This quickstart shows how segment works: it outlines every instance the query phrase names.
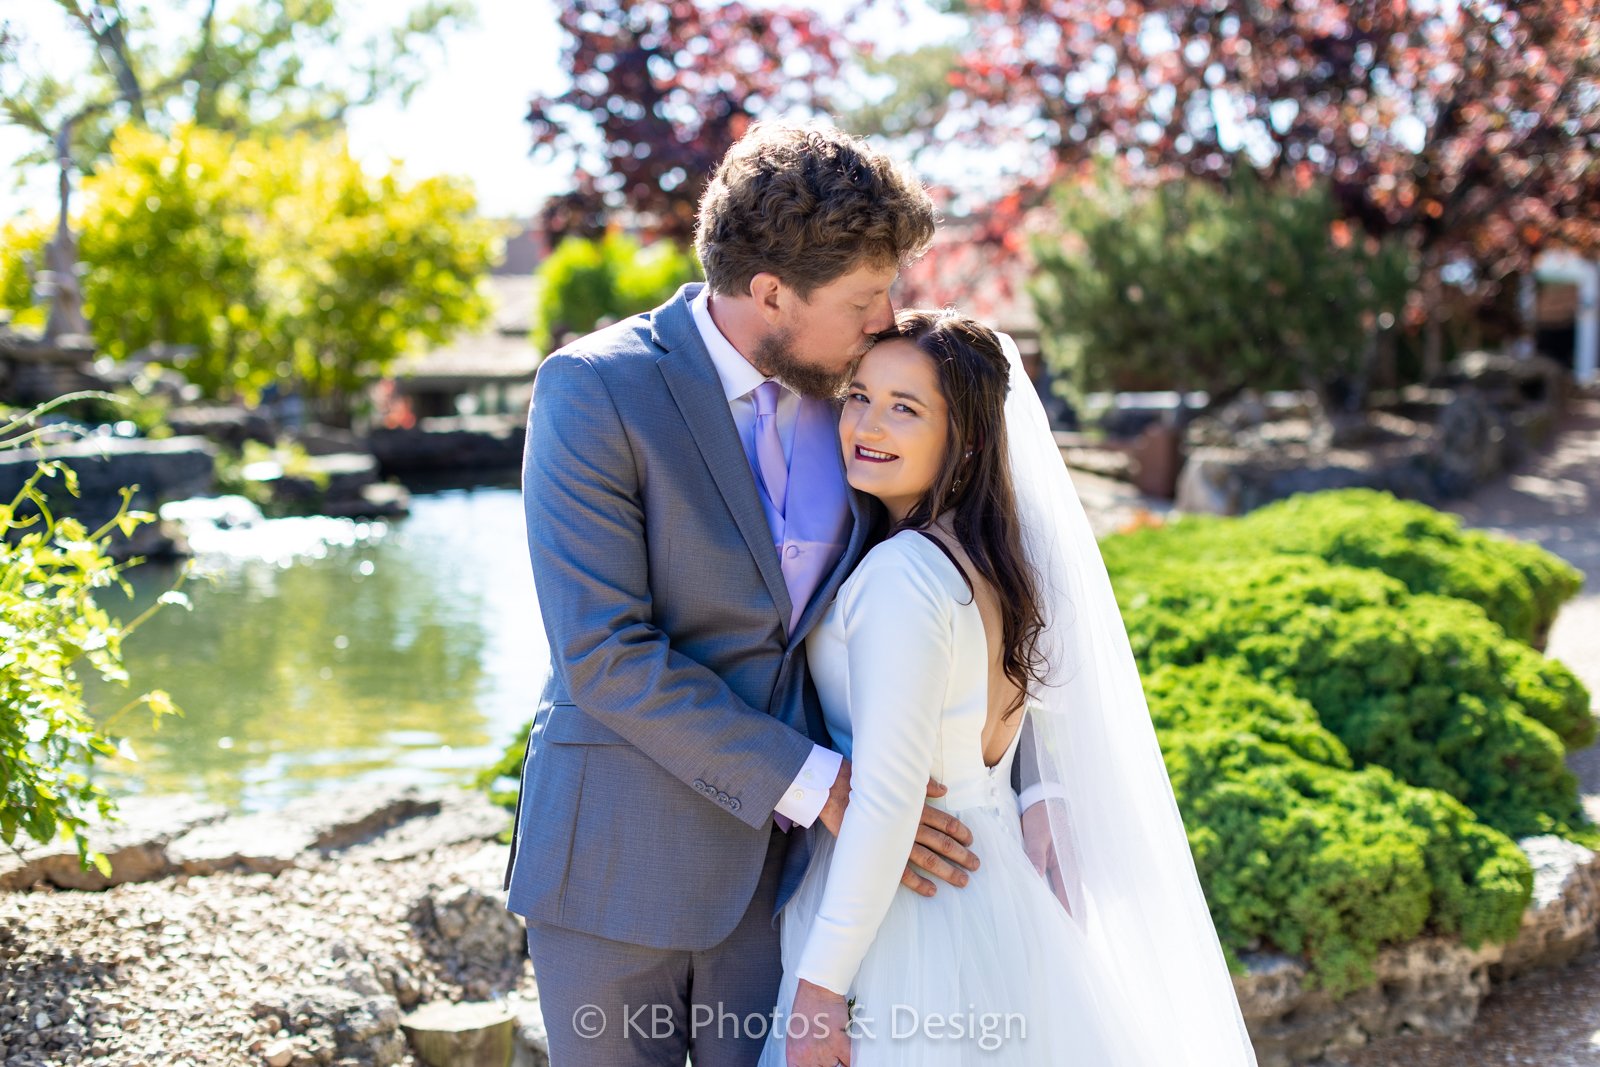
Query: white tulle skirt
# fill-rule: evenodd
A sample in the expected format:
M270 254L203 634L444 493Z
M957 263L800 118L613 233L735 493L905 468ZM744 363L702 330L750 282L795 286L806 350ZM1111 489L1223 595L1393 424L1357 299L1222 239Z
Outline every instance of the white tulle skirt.
M1084 935L1058 903L1025 855L1015 808L983 807L954 812L971 831L981 864L964 888L942 884L931 900L900 886L852 986L852 1067L955 1067L973 1063L1062 1067L1155 1067L1128 1021L1132 1013L1095 976ZM785 1030L798 982L789 967L797 960L821 901L834 848L834 837L819 826L816 832L818 846L804 880L782 912L782 954L785 965L774 1022L759 1067L785 1067Z

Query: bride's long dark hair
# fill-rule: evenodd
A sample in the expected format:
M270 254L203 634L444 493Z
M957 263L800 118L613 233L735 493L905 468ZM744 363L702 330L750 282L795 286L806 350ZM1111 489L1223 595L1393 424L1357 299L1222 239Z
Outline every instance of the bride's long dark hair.
M1008 361L997 336L989 328L956 310L910 310L898 313L895 326L877 336L878 340L899 339L911 342L932 360L948 412L948 445L935 478L926 494L894 529L926 530L948 513L955 536L979 574L995 588L1003 623L1003 671L1019 692L1004 714L1007 719L1024 705L1027 692L1045 684L1045 666L1038 646L1044 622L1039 595L1025 561L1015 495L1009 471L1004 410L1010 375Z

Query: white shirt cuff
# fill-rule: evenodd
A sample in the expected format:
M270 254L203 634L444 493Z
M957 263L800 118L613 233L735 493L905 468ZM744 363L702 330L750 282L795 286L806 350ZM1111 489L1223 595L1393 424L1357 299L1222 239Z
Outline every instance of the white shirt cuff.
M1063 786L1057 783L1041 783L1032 784L1024 789L1018 797L1018 809L1021 814L1040 801L1055 799L1064 800L1068 797Z
M810 828L825 805L832 785L837 778L843 759L840 753L815 745L798 775L775 806L775 811L798 825Z

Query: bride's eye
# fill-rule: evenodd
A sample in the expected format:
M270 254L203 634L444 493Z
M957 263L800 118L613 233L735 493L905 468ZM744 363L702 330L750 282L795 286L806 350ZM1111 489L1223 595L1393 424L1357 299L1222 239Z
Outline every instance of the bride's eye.
M864 393L858 392L851 392L847 394L848 401L866 403L870 402L868 398Z

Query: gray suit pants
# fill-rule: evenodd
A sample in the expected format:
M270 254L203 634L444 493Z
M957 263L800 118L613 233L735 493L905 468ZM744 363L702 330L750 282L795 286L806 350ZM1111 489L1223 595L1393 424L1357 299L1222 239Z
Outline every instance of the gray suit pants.
M536 976L561 975L561 979L540 983L541 1007L549 1039L552 1066L681 1067L692 1052L694 1067L748 1067L758 1059L773 1013L781 975L780 941L772 918L785 848L782 832L774 828L762 874L743 918L727 938L704 952L656 949L616 941L539 922L528 921L528 945Z

